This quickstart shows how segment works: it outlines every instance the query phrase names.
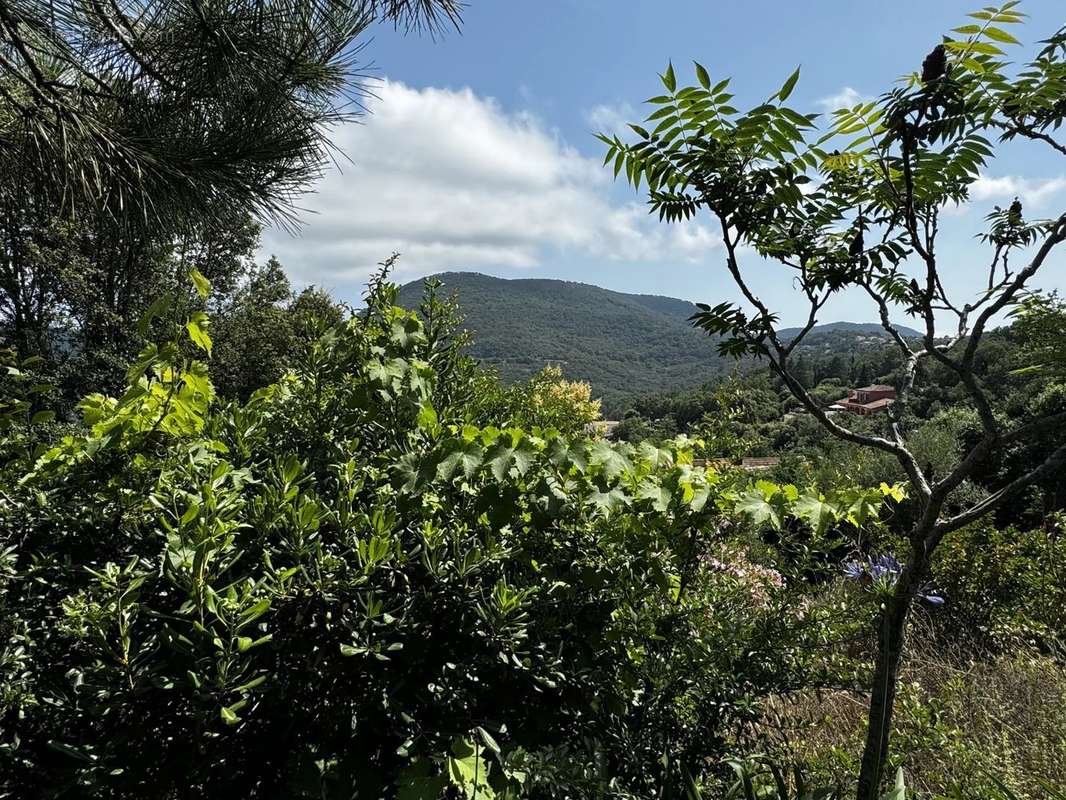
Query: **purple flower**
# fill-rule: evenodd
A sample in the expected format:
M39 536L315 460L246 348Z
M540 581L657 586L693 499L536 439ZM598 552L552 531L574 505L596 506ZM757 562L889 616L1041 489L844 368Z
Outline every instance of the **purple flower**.
M902 570L902 568L898 560L892 554L882 554L882 555L871 558L869 564L869 573L874 580L885 580L890 584L894 584Z
M895 584L901 571L901 567L897 559L889 553L870 557L865 560L853 560L846 563L843 568L843 573L847 578L865 583L881 582L890 586Z
M869 557L865 560L852 560L844 563L842 571L845 577L851 580L855 580L867 585L877 583L887 588L894 587L902 571L902 564L890 553L886 553ZM920 598L934 605L942 605L945 601L943 597L930 593L928 587L923 587L916 595Z
M853 561L846 562L843 568L843 572L846 577L853 580L860 580L866 572L864 563L852 560Z

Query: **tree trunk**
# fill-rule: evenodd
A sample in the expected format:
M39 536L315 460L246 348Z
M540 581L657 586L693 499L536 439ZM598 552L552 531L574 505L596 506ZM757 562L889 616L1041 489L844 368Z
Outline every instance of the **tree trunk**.
M909 569L901 578L894 595L887 603L880 625L878 648L870 700L867 736L859 774L857 800L877 800L884 766L887 758L890 733L906 624L914 595L913 581L908 579Z

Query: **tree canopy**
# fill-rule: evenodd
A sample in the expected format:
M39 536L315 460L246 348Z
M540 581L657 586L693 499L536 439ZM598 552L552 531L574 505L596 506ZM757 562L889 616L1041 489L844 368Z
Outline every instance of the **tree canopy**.
M0 168L4 172L3 203L46 202L65 209L88 208L128 220L145 219L180 227L184 219L234 205L264 216L289 217L293 198L317 176L330 152L328 129L358 111L356 38L379 18L410 27L435 26L458 22L459 5L451 0L361 0L345 3L328 0L177 0L171 3L154 0L17 0L0 4Z

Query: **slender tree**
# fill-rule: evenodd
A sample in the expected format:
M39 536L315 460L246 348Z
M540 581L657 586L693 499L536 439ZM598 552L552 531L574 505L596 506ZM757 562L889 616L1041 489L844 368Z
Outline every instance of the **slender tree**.
M1007 62L1004 47L1018 43L1008 29L1024 19L1012 1L999 8L979 11L930 52L919 69L877 100L834 112L829 129L819 136L817 115L798 113L785 104L799 79L798 69L767 101L743 114L733 106L728 80L716 81L697 63L697 85L679 88L671 65L661 77L666 93L649 101L654 108L645 127L633 124L636 142L600 135L608 150L606 160L636 187L646 185L652 210L671 223L708 211L719 223L726 256L725 267L746 302L702 306L693 324L722 338L724 353L760 355L816 420L837 438L895 456L908 476L915 512L906 561L890 571L894 586L882 609L870 698L868 730L858 783L858 800L875 800L883 773L907 620L928 576L931 559L945 535L992 512L1012 496L1066 465L1066 410L1009 421L997 414L975 370L975 355L987 329L1025 296L1029 285L1066 238L1066 213L1044 220L1029 219L1020 201L990 214L981 237L989 251L982 291L960 299L949 291L943 264L961 257L939 250L942 209L964 201L981 168L994 156L994 139L1026 138L1066 155L1066 142L1055 135L1066 111L1066 27L1054 34L1032 60L1017 70ZM826 413L802 384L793 355L833 294L855 288L868 296L901 357L897 393L882 435L862 434ZM982 433L972 447L943 475L925 474L911 447L906 413L921 364L936 361L958 378L981 422ZM1040 462L953 515L944 510L949 495L1002 447L1039 438L1058 442ZM793 276L807 308L807 322L792 340L777 335L777 317L753 287L750 270L776 267ZM908 340L891 320L904 311L918 319L924 332L920 341ZM742 267L742 259L752 250L762 258ZM936 335L950 319L952 336Z

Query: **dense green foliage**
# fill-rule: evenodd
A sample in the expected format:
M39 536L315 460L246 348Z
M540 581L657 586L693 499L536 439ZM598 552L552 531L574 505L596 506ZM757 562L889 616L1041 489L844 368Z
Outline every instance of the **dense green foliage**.
M365 312L303 339L289 373L245 402L221 403L193 351L216 353L218 329L192 305L177 304L149 327L182 335L143 352L120 399L91 396L81 405L87 425L56 441L28 406L8 406L0 505L4 622L0 680L5 790L32 782L44 791L119 797L216 796L351 796L352 791L433 799L449 791L531 797L653 796L666 789L715 796L731 783L726 754L767 746L768 712L786 698L863 683L872 621L891 584L848 588L839 565L853 554L895 548L906 523L906 500L895 486L860 492L850 475L798 471L821 487L806 491L694 466L694 456L745 441L748 419L776 396L765 382L725 384L709 394L697 440L621 446L552 428L569 417L535 401L546 379L501 387L467 357L456 310L430 285L419 316L396 307L394 289L378 282ZM1054 650L1062 627L1053 599L1065 591L1057 535L984 527L950 537L932 581L949 602L930 619L978 653L1035 642ZM934 754L1013 771L1018 761L988 760L988 740L960 739L951 716L965 711L964 699L933 687L944 717L923 721L905 704L893 757L923 786L941 786L920 766ZM848 784L855 739L832 739L814 752L780 751L809 761L808 785ZM33 385L12 365L7 394L33 398ZM858 732L843 706L829 729ZM964 798L990 782L953 783ZM1003 772L1012 792L1032 785ZM887 526L876 518L887 496Z
M246 399L253 391L277 380L297 351L299 339L312 336L311 316L332 324L344 316L343 308L315 286L294 293L281 265L273 258L263 265L254 262L261 228L246 214L229 215L227 224L206 223L171 241L125 235L107 220L97 220L99 226L52 222L40 228L13 214L0 216L5 258L0 261L0 343L13 350L18 360L37 359L34 369L39 381L53 384L47 406L65 420L74 419L74 406L86 394L96 391L116 392L124 388L126 367L158 331L140 321L151 307L175 304L211 311L215 333L213 377L222 396ZM215 290L209 301L197 297L185 275L193 268L210 281Z
M354 789L434 798L448 783L468 792L643 796L682 780L679 763L712 776L731 731L753 718L759 696L838 679L843 663L810 645L832 635L834 610L811 606L802 583L789 592L780 571L747 560L743 535L722 514L735 504L762 523L796 515L823 529L839 516L870 522L882 499L879 490L820 501L767 485L752 490L693 464L690 447L619 446L545 429L485 426L461 399L471 365L454 352L460 343L393 305L393 289L378 283L366 313L325 331L284 378L242 404L218 404L203 365L171 342L145 349L119 399L92 395L81 404L87 428L32 450L33 428L9 428L2 502L4 637L1 684L5 787L34 782L47 792L82 791L97 796L171 797L229 792L249 796L349 796ZM183 326L199 350L211 350L206 319L194 310Z
M415 28L458 24L460 7L451 0L359 0L341 3L312 0L225 0L204 6L199 0L95 2L22 0L0 6L0 273L0 346L14 348L20 361L40 356L39 370L58 386L60 416L87 391L121 389L123 368L146 343L137 323L149 305L164 295L185 291L184 276L193 267L213 282L222 297L234 296L258 244L258 220L292 220L293 201L320 173L332 154L330 128L360 111L356 39L378 20ZM253 387L229 374L220 388L241 394ZM262 386L280 374L275 360L263 366ZM276 343L251 346L267 359L278 355Z
M273 215L290 213L293 197L318 175L331 151L328 129L357 110L350 102L358 36L379 19L415 25L458 20L458 5L450 0L355 0L346 4L313 0L225 0L206 7L197 0L96 2L27 0L0 6L0 49L4 54L0 76L0 169L6 177L0 191L3 206L34 210L85 209L91 217L103 213L120 225L137 231L147 221L172 233L212 215L238 209Z
M694 387L726 376L735 364L719 355L714 345L691 328L690 317L698 310L694 304L676 298L619 293L586 284L544 279L501 279L473 273L445 273L437 276L446 294L454 294L472 338L469 353L486 366L491 366L505 383L528 379L547 365L559 365L569 378L591 383L594 398L602 398L605 416L618 419L643 396L676 388ZM892 351L885 349L886 335L879 325L855 323L828 323L817 326L801 347L802 357L810 363L811 386L828 377L840 377L846 384L861 385L890 370L898 361ZM400 305L414 309L420 301L421 281L400 288ZM794 335L799 329L784 329L782 336ZM918 333L904 327L906 335Z

